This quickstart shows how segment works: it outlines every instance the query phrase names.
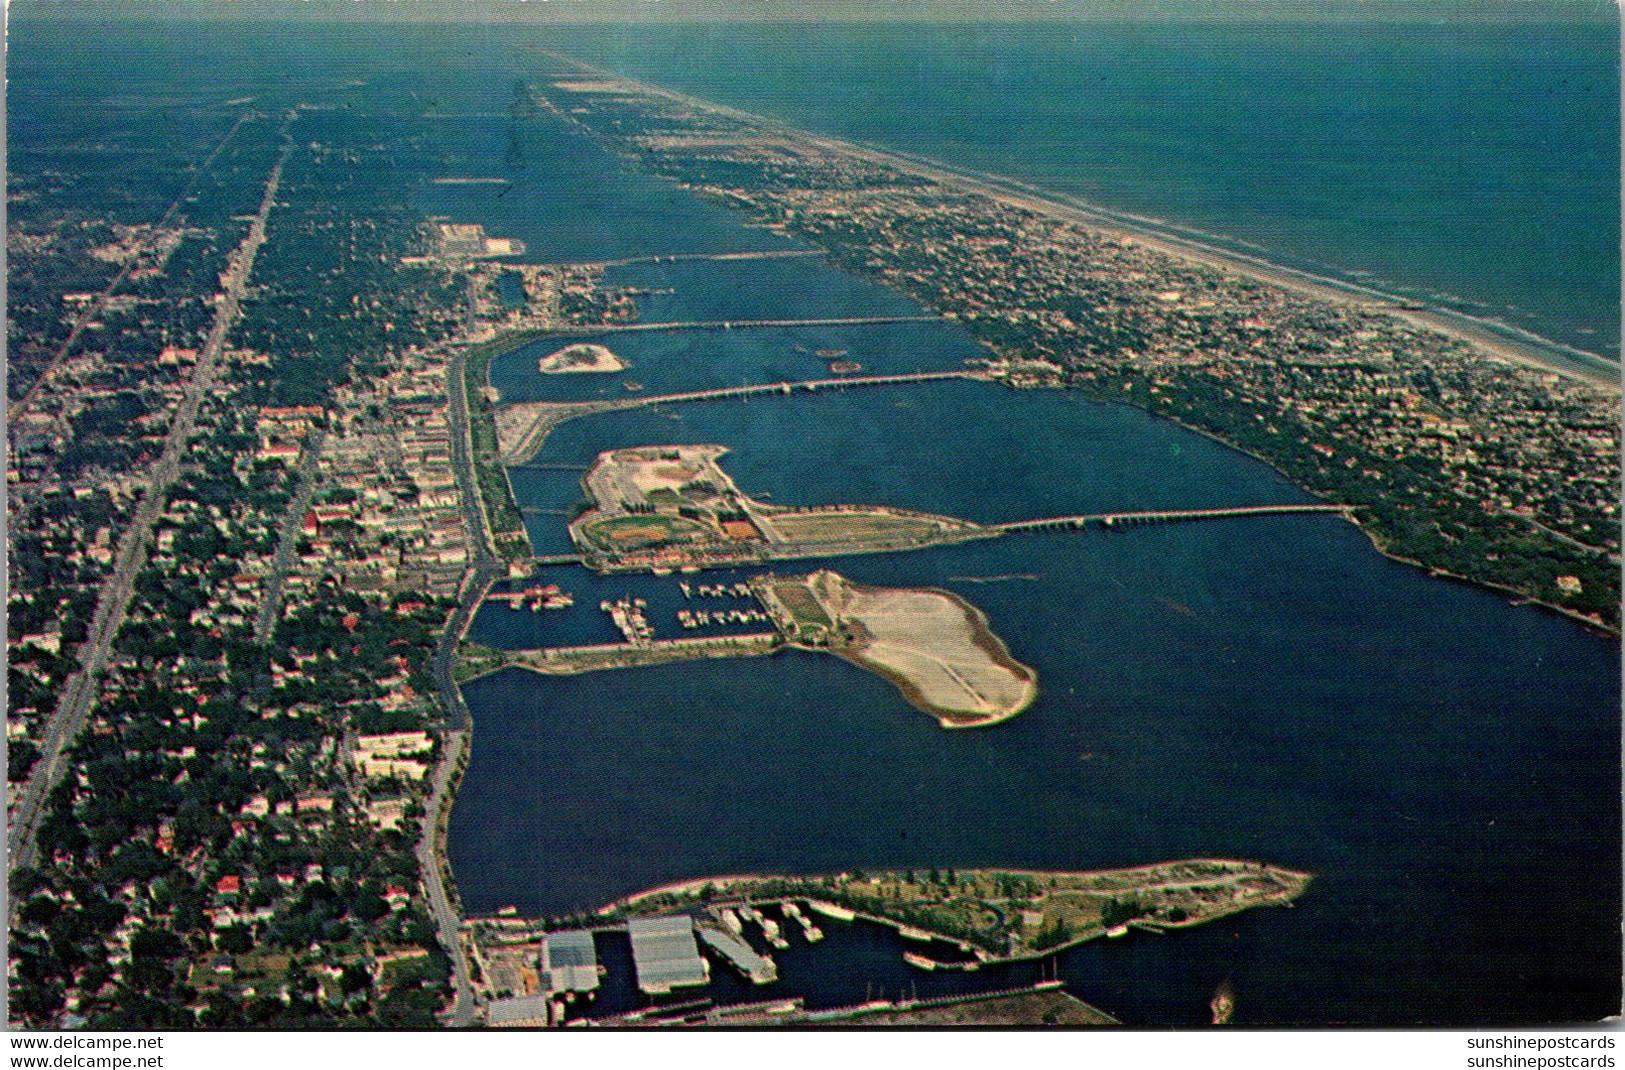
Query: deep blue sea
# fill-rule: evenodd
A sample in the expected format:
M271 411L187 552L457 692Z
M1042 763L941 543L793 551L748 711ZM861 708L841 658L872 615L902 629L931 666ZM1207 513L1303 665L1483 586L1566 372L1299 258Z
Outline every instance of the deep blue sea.
M1515 1023L1590 1019L1618 1011L1620 988L1620 647L1573 622L1382 559L1354 527L1326 517L1286 517L1026 537L830 563L863 583L946 586L981 606L1015 655L1039 670L1042 697L1022 716L989 730L945 733L876 675L808 653L547 680L508 670L464 689L476 722L472 758L452 818L450 857L468 911L572 912L666 881L712 873L1002 865L1079 869L1206 854L1257 858L1318 874L1300 903L1168 936L1140 934L1070 952L1059 965L1071 990L1133 1024L1197 1024L1225 978L1239 994L1238 1022L1257 1024ZM1449 291L1577 344L1618 342L1617 27L1344 28L1322 34L1206 26L799 28L797 43L773 28L537 29L238 27L230 31L75 36L14 24L9 110L14 151L145 115L219 127L225 100L255 92L268 106L315 99L333 108L301 117L294 138L394 137L415 208L523 239L537 260L787 247L787 242L618 163L553 119L510 118L514 81L547 74L550 48L817 128L1004 173L1426 292ZM658 442L719 442L742 490L781 504L867 501L994 520L1094 509L1302 501L1304 496L1267 467L1163 420L1070 395L956 382L649 409L566 423L513 479L538 550L560 549L582 466L603 449ZM874 370L952 367L979 349L949 324L617 336L631 367L612 376L540 376L546 340L495 362L491 380L510 398L576 398L820 375L834 349ZM678 319L897 314L908 302L814 259L624 269L656 315ZM501 646L609 639L599 600L645 596L658 632L676 635L677 577L599 578L553 569L578 604L557 614L483 608L473 636ZM785 959L785 986L826 1005L950 982L907 974L884 935L855 927ZM604 938L613 1001L632 1002L617 939ZM506 176L507 187L433 185L445 175Z
M1176 20L1037 24L797 27L757 26L577 29L550 46L597 65L816 130L999 175L1209 234L1281 262L1414 295L1618 359L1620 282L1619 23L1529 24L1382 22L1271 25L1258 22L1193 24Z

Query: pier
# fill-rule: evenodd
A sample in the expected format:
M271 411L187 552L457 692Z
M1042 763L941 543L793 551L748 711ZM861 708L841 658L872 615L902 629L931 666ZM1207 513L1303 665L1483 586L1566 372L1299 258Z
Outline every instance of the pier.
M696 928L701 941L722 956L754 984L768 984L778 979L778 969L772 959L757 952L738 935L709 925L701 925Z

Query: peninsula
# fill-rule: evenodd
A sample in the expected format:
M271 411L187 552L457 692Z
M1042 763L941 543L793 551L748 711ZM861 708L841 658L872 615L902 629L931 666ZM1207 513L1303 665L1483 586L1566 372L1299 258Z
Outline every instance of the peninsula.
M768 902L805 897L813 910L832 918L865 916L899 928L914 939L940 938L965 944L981 963L1027 959L1097 938L1125 935L1129 930L1165 931L1192 927L1255 907L1290 904L1307 890L1313 874L1243 860L1196 858L1118 869L1078 872L1001 869L851 871L832 876L808 877L750 875L697 879L637 894L600 909L599 917L647 916L701 905Z
M707 1006L709 998L597 1012L594 999L607 968L597 964L590 933L625 931L633 939L635 983L647 994L665 996L680 987L697 994L712 982L712 959L764 987L781 980L777 954L801 941L800 966L832 930L860 923L891 928L900 939L892 945L913 970L975 973L986 967L1040 960L1092 939L1126 937L1134 930L1160 933L1196 926L1253 908L1290 905L1308 889L1312 874L1245 860L1195 858L1121 869L1069 872L999 868L858 870L823 876L741 875L696 878L632 895L594 911L549 918L521 918L513 909L469 920L470 937L491 974L479 983L491 1024L510 1024L523 1013L540 1017L544 1003L549 1025L584 1020L603 1026L746 1025L1116 1025L1117 1019L1067 993L1059 976L1020 987L961 991L954 995L867 1000L858 1005L815 1009L784 988L766 990L767 1001ZM664 958L637 954L638 940L660 940Z
M911 704L936 718L943 728L982 727L1008 719L1028 708L1038 695L1036 671L1014 659L979 609L949 591L860 586L827 569L802 577L758 576L739 590L756 596L776 630L661 639L642 608L632 603L608 603L603 607L625 631L627 642L504 652L466 641L462 647L459 677L465 680L511 665L550 675L569 675L614 668L630 668L692 660L768 655L786 647L831 653L891 680ZM685 627L697 625L695 614L685 610L678 615ZM765 615L735 610L737 618L754 619Z

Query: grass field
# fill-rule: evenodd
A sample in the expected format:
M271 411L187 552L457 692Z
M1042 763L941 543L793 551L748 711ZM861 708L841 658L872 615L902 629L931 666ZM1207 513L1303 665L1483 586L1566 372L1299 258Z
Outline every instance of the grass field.
M833 623L804 582L774 584L773 593L794 619L798 627L815 626L827 629L832 627Z

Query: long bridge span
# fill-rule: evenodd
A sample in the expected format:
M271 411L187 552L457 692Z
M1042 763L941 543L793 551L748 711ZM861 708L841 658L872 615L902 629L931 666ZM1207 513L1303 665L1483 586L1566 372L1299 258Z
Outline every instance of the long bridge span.
M511 466L529 465L547 435L561 423L581 416L674 403L740 398L756 395L778 395L941 380L983 378L982 373L967 369L880 375L830 377L821 379L788 381L611 400L568 402L520 402L504 408L536 413L523 432L513 434L501 451L501 463ZM581 466L545 464L534 467L552 470L576 470Z
M1039 518L988 526L1000 534L1028 531L1080 529L1093 524L1109 528L1137 524L1269 515L1331 513L1347 516L1354 508L1347 505L1317 503L1245 506L1179 510L1132 511Z
M1334 514L1350 518L1356 506L1316 503L1312 504L1279 504L1175 510L1124 511L1039 518L993 525L977 525L955 520L953 532L946 531L907 546L854 543L839 545L825 543L813 548L805 544L786 544L767 547L765 554L754 548L736 560L694 560L695 564L705 568L752 566L767 561L792 559L813 556L841 557L859 554L894 552L954 543L997 538L1010 534L1040 531L1082 530L1094 525L1110 529L1135 525L1258 516L1310 514ZM594 564L587 554L554 554L531 558L533 565ZM648 566L631 564L629 570L642 570Z
M814 392L819 390L842 389L857 386L875 386L954 379L976 378L978 374L965 370L904 373L887 375L845 376L811 380L782 381L777 383L757 384L629 399L612 403L615 408L643 407L665 403L716 400L764 394L788 395L797 392Z
M574 262L566 266L577 268L600 269L650 263L664 263L706 261L724 262L813 257L822 257L827 255L823 249L789 249L718 253L685 253L632 257L613 260L580 262Z
M724 331L736 329L922 323L934 323L945 322L943 317L935 315L896 315L888 316L793 319L757 319L654 322L553 328L550 333L557 334L596 335L614 333L692 330L697 331Z

